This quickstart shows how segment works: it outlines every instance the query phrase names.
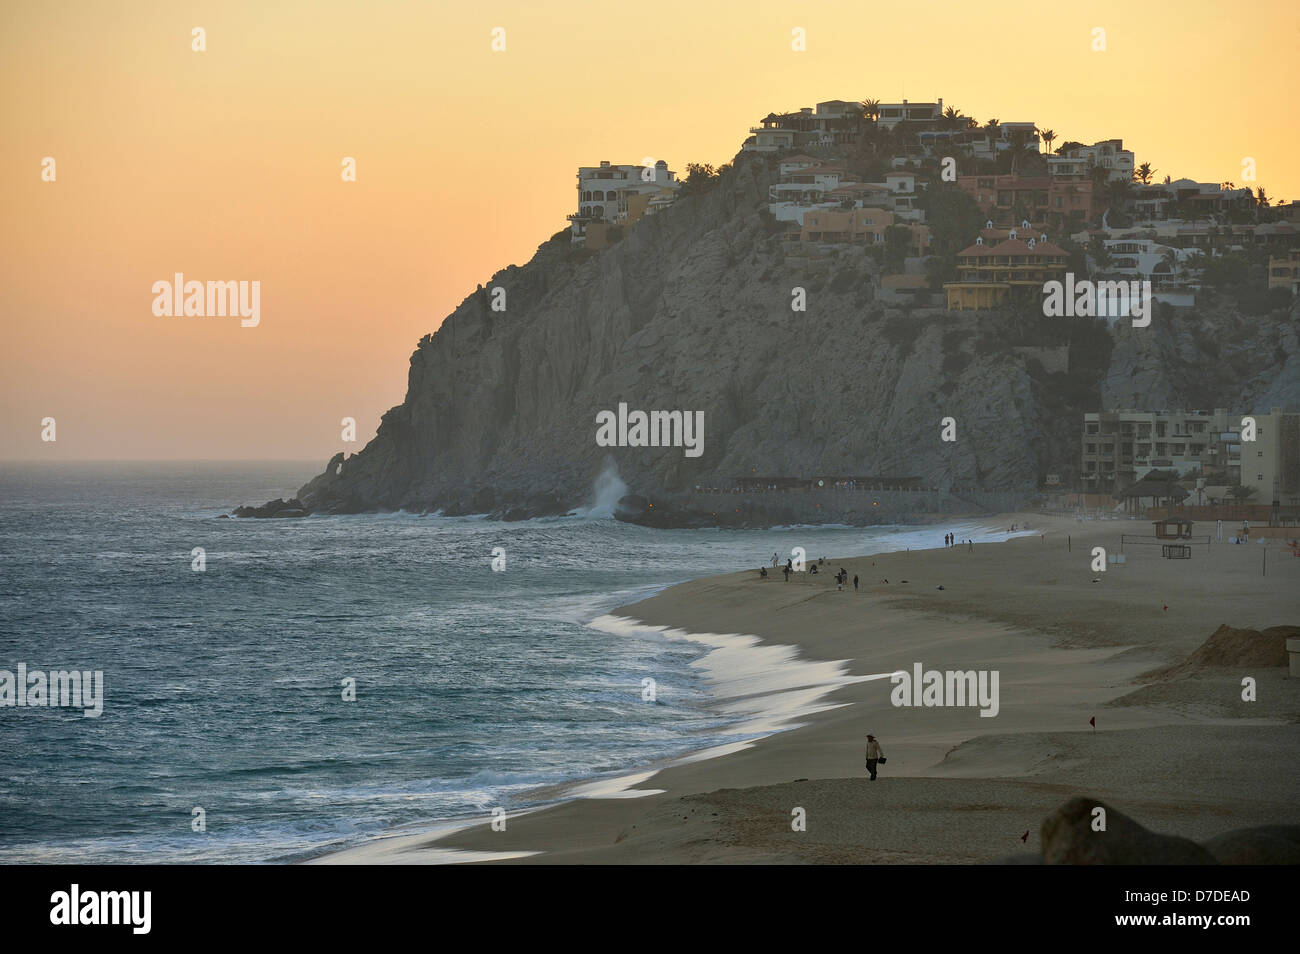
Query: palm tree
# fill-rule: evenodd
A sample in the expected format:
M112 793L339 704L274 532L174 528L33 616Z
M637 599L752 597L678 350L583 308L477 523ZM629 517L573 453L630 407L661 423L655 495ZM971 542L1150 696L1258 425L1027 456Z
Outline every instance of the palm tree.
M966 117L963 117L959 110L954 107L950 106L945 109L943 118L946 128L955 130L963 127L965 124Z
M1010 156L1010 170L1012 174L1016 174L1021 158L1028 153L1029 138L1027 132L1021 129L1015 129L1008 138L1008 152Z
M1232 497L1240 504L1246 501L1257 493L1257 487L1238 484L1232 487L1227 491L1227 495Z
M1133 172L1133 177L1141 182L1145 185L1149 184L1152 177L1156 171L1149 162L1144 162Z
M868 118L873 123L877 121L880 113L880 105L878 100L869 98L862 100L860 104L864 116Z
M1057 138L1053 129L1042 129L1040 133L1041 138L1046 145L1048 154L1051 152L1051 144Z

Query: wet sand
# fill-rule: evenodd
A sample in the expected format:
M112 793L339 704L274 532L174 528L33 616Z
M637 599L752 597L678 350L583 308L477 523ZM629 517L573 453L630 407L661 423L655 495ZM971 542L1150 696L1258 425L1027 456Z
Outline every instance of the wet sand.
M976 863L1037 854L1039 822L1073 794L1101 798L1150 828L1200 840L1239 827L1300 822L1300 684L1281 667L1239 673L1231 667L1150 685L1138 677L1186 657L1221 624L1254 629L1300 623L1300 562L1279 544L1196 546L1191 561L1161 559L1159 546L1125 546L1126 565L1092 571L1092 546L1118 553L1121 533L1150 536L1151 524L1018 514L996 518L1000 527L1029 524L1038 534L997 543L829 560L824 572L785 583L779 573L762 580L755 569L687 582L615 613L632 621L696 633L753 634L765 645L795 646L802 661L840 662L848 679L803 694L798 724L718 757L647 768L617 797L583 797L508 819L503 832L482 823L436 838L426 833L386 838L317 860L326 863L423 863L501 861L511 863ZM995 717L981 717L978 706L894 706L888 673L924 669L998 671L1000 703ZM750 710L790 705L790 686L780 693L718 699L718 705ZM876 734L888 759L875 783L864 777L865 733ZM862 581L839 592L830 573L842 566ZM1241 702L1241 678L1258 680L1258 702ZM807 830L791 830L795 809L803 809Z

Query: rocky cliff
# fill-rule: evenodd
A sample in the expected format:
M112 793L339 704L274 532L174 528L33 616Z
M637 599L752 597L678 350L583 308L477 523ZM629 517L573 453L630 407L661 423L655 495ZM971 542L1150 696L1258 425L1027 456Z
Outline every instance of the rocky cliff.
M620 242L599 253L571 246L566 230L542 245L529 263L501 271L460 305L412 354L405 402L386 413L376 435L359 454L337 457L297 495L305 509L322 513L402 508L522 516L561 512L588 502L594 478L611 456L630 491L670 506L696 485L728 487L737 475L915 475L930 487L1032 492L1045 472L1077 472L1081 413L1102 406L1266 408L1298 398L1297 311L1245 318L1229 309L1160 313L1150 328L1109 330L1091 321L996 313L957 314L887 307L877 301L878 266L859 249L816 262L787 256L765 210L774 163L743 158L707 190L681 197L670 209L637 223ZM704 453L689 458L680 447L598 447L595 416L622 403L633 409L704 411ZM1069 371L1034 357L1035 346L1055 349L1070 346ZM807 291L807 312L791 311L792 288ZM944 417L956 419L956 442L940 440ZM491 310L494 288L505 289L505 311Z

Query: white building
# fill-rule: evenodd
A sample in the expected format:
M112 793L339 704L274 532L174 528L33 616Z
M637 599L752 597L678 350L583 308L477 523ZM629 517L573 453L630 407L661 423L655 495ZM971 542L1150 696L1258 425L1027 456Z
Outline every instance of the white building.
M1084 161L1088 167L1088 175L1095 166L1108 169L1108 181L1132 181L1134 168L1134 152L1123 149L1122 138L1097 142L1090 146L1079 145L1064 152L1064 158Z
M1053 177L1072 178L1087 177L1090 173L1090 167L1086 159L1057 156L1050 156L1046 159L1049 175Z
M571 223L571 241L578 244L585 241L587 224L598 221L612 223L620 221L620 199L625 215L628 194L645 192L654 194L653 203L657 210L665 205L666 196L674 195L681 184L662 159L653 165L614 165L603 159L597 167L580 167L577 174L579 199L577 212L568 216Z
M904 121L935 123L943 118L943 99L939 97L936 103L910 103L905 99L900 103L879 104L878 124L886 129L890 129Z
M1103 244L1111 256L1111 266L1106 273L1152 281L1155 287L1183 284L1187 279L1189 272L1197 268L1204 251L1198 248L1183 248L1163 245L1150 238L1119 238L1103 240Z

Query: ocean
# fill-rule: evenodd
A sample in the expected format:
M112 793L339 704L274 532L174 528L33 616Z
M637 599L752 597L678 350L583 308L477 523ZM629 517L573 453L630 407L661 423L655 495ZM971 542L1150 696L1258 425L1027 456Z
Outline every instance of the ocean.
M220 519L235 505L289 496L319 468L305 462L0 464L0 669L103 671L102 716L67 707L0 706L0 862L269 862L302 860L379 836L536 804L539 788L582 780L613 779L665 758L746 741L773 727L713 705L721 682L716 646L632 627L613 632L590 624L609 610L690 578L756 567L801 545L811 558L938 546L947 527L793 528L770 530L656 530L618 523L601 504L579 516L508 522L399 513L278 520ZM728 694L765 663L753 656L734 668ZM646 678L655 680L655 702L642 700ZM493 571L494 548L504 550L504 569ZM205 568L193 569L201 546Z

